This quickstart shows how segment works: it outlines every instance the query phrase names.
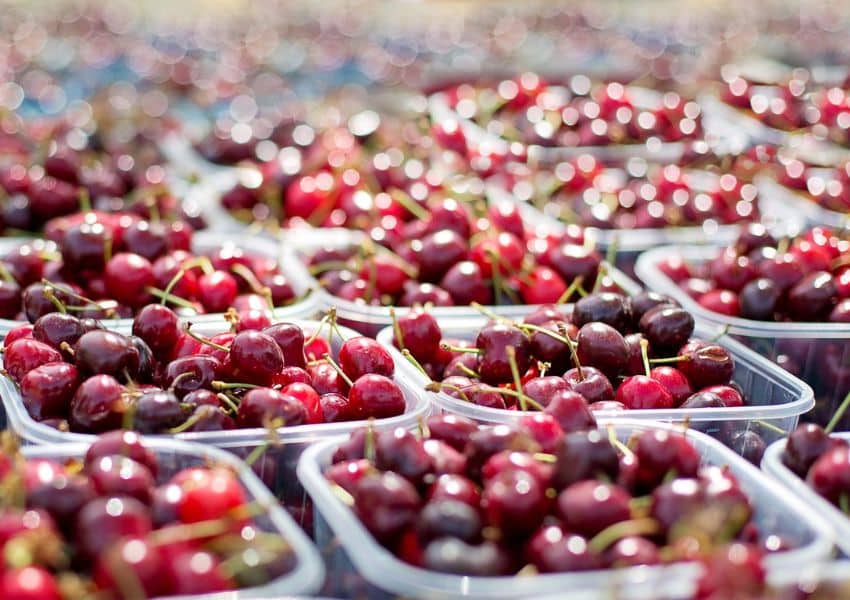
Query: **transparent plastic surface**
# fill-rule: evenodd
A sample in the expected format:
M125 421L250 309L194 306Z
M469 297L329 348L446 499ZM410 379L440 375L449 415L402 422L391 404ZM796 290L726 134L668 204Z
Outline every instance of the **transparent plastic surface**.
M200 254L211 252L227 245L234 245L249 254L272 258L278 261L281 271L290 283L298 299L294 304L274 309L275 320L302 319L314 316L318 309L315 296L310 292L312 288L300 277L288 271L288 265L292 265L294 260L286 258L287 251L283 249L278 241L241 234L224 233L220 231L203 230L193 234L193 251ZM23 238L0 238L0 257L31 240ZM104 319L103 324L109 328L115 329L128 328L132 325L132 319ZM4 319L0 319L0 335L4 335L8 330L26 322ZM221 313L211 313L191 317L194 322L221 319Z
M249 467L230 454L211 447L172 440L145 438L144 445L156 453L159 465L158 482L162 483L184 468L218 463L225 465L236 473L247 495L247 502L261 504L268 509L266 513L256 518L257 524L265 531L277 534L290 544L297 560L294 570L262 586L247 588L232 592L191 596L198 599L213 600L280 597L302 594L310 594L318 590L324 579L324 567L317 549L291 518L274 501L270 493ZM45 446L32 446L23 448L24 457L65 461L72 458L83 458L90 444L76 443ZM187 596L172 596L174 600L187 599Z
M791 208L804 219L807 225L814 226L823 225L836 228L845 228L850 226L850 212L846 213L827 209L819 205L817 201L782 185L769 176L763 175L755 177L754 182L758 187L766 210L778 210ZM832 176L824 178L828 181Z
M740 433L751 430L755 431L767 441L771 441L796 427L800 416L815 405L811 388L773 363L759 356L739 343L725 336L717 341L730 352L736 362L733 380L741 386L748 403L743 407L684 409L643 409L614 412L601 410L594 414L599 418L620 418L669 422L689 422L691 427L727 442ZM530 413L517 410L505 410L481 406L455 398L443 392L427 392L435 407L443 411L462 415L481 423L511 423ZM470 340L487 321L480 318L476 321L459 323L444 321L439 322L445 337ZM394 332L388 328L380 332L377 339L390 348L398 362L402 362L410 377L423 389L429 381L405 359L392 344ZM694 337L709 339L718 334L716 329L697 324Z
M305 528L309 529L311 518L309 505L305 503L306 497L294 476L296 462L301 452L311 443L346 434L366 424L366 420L346 422L305 425L279 428L272 440L265 429L240 429L212 432L186 432L174 435L151 435L147 439L183 440L221 448L244 458L259 446L269 443L261 458L252 465L254 470ZM90 443L96 438L90 434L63 432L34 420L25 409L16 385L7 377L0 377L0 396L8 418L9 426L25 443L50 445L69 442ZM405 413L395 417L373 420L375 429L413 428L431 412L431 406L423 389L412 381L401 364L396 363L395 381L403 390L407 407ZM193 326L193 331L208 335L229 330L229 325L221 321L200 323ZM307 336L316 331L317 322L290 320L303 328ZM345 339L358 336L356 332L340 327ZM334 336L332 347L336 353L343 342L338 336Z
M655 248L641 255L636 267L637 274L649 289L672 296L700 322L717 331L726 329L727 333L758 354L772 360L780 359L789 371L812 386L816 400L815 412L805 418L825 424L850 389L850 324L779 322L759 321L725 316L705 309L683 291L656 266L665 258L671 256L680 256L688 263L697 264L710 260L718 254L719 248L691 246ZM850 428L850 419L843 419L838 429Z
M282 233L283 245L293 251L293 255L298 259L294 265L287 264L286 272L291 274L294 282L298 278L300 287L315 288L314 295L319 308L325 311L334 306L340 322L346 326L373 337L382 329L393 324L389 306L373 306L346 300L332 295L321 288L316 278L311 275L307 266L308 257L321 248L344 248L361 245L365 237L361 232L339 228L311 230L292 230ZM480 313L469 307L434 307L429 310L438 318L466 320L479 317ZM641 290L640 286L620 271L607 265L607 273L628 295L634 295ZM502 316L515 317L525 314L535 307L531 305L499 305L486 307L490 310ZM409 311L411 307L394 307L396 314L401 315Z
M318 511L315 540L329 566L328 593L375 598L390 598L394 595L416 598L475 598L540 597L546 595L574 598L691 598L699 572L698 565L685 563L662 567L650 567L518 577L468 577L432 572L406 564L376 542L352 511L339 500L323 475L340 440L332 440L311 446L303 455L298 466L299 479L312 498ZM765 563L769 573L803 569L825 559L832 550L832 539L827 525L795 498L783 493L781 486L708 436L689 430L687 436L701 454L703 464L725 466L736 476L754 506L755 522L761 532L781 535L796 545L795 549L767 556ZM611 422L620 440L626 442L634 433L656 429L683 431L670 425L626 419Z
M850 557L850 516L843 513L840 509L818 494L802 479L784 465L782 461L782 456L786 447L786 440L782 439L775 442L768 447L764 455L761 465L763 471L778 481L806 504L811 512L816 513L826 520L834 533L835 543L845 557ZM833 433L831 436L850 441L850 433Z

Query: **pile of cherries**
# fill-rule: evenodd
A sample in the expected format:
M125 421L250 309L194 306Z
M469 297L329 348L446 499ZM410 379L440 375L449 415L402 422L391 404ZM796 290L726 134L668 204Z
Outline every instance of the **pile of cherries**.
M788 542L776 536L762 536L752 521L753 507L735 477L725 467L702 465L699 453L683 434L660 430L637 431L626 444L617 439L616 431L577 426L564 428L548 414L524 416L516 426L479 427L473 422L454 415L431 416L423 425L420 437L406 430L385 431L359 430L337 449L325 476L377 541L406 562L429 570L472 576L570 572L698 560L734 540L753 556L788 548Z
M372 339L357 337L346 340L335 354L330 343L338 329L332 319L325 319L310 338L297 324L271 323L266 311L231 312L232 329L207 337L197 334L186 325L181 328L176 314L165 306L152 304L142 309L134 319L132 336L105 330L96 321L58 312L41 316L34 324L14 328L6 335L3 363L7 375L19 386L23 405L33 419L61 430L96 433L124 427L144 433L179 433L185 431L215 431L239 428L272 428L402 415L406 408L404 394L393 378L395 367L389 352ZM328 337L319 337L325 327Z
M606 229L658 228L701 225L709 220L721 225L751 221L758 218L758 188L729 172L715 173L687 170L673 164L651 166L640 160L631 160L625 169L607 169L591 155L583 155L574 159L560 163L552 169L533 169L523 166L513 166L503 185L515 195L533 202L543 211L558 217L566 222Z
M785 450L781 458L784 465L799 477L805 480L814 491L837 507L846 515L850 515L850 445L845 439L829 436L838 421L834 419L825 427L810 423L801 425L788 436ZM850 400L850 394L844 401L845 406Z
M676 255L660 261L658 268L704 308L725 315L763 321L792 321L850 323L850 241L824 226L813 228L791 239L777 239L760 224L751 224L739 237L735 243L721 251L714 259L701 264L688 263Z
M850 212L850 161L832 169L815 168L798 158L778 159L775 169L777 181L784 186L801 193L825 209L843 213Z
M273 257L248 254L230 241L206 255L192 252L193 228L183 221L148 221L134 214L91 211L51 220L43 232L49 242L35 241L22 244L0 259L0 318L35 321L41 316L57 310L95 318L130 317L151 301L162 300L188 314L223 312L232 306L240 310L267 309L295 302L295 293Z
M514 204L507 201L493 202L477 216L473 207L451 197L429 202L422 219L407 223L399 234L385 236L381 245L370 244L320 248L306 259L311 272L329 293L343 299L372 305L407 306L430 303L435 306L467 306L474 302L481 304L537 304L563 302L576 297L580 291L594 288L619 289L605 272L602 257L594 248L580 227L572 226L561 232L527 226Z
M141 598L221 592L264 584L293 570L296 558L285 540L260 528L254 518L257 514L235 473L227 467L214 465L189 467L170 472L134 433L119 431L104 435L90 446L83 460L25 459L17 454L3 454L1 469L6 501L1 511L2 547L6 561L0 581L0 596L11 599L52 600L100 596L108 598Z
M475 86L464 83L445 91L449 104L462 118L474 120L490 133L512 141L551 147L601 146L642 143L649 139L671 142L696 139L702 136L701 107L695 102L686 100L673 91L652 99L651 106L642 106L639 97L647 92L616 82L607 83L592 81L584 75L573 76L565 86L550 85L539 75L528 72L511 79L502 80L493 86Z

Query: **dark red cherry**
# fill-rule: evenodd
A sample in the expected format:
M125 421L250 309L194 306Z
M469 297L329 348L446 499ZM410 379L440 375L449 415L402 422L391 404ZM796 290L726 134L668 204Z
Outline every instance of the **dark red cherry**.
M173 392L162 390L150 390L145 392L135 400L132 410L132 428L144 434L161 433L179 425L185 420L186 412Z
M391 378L395 372L393 360L388 351L375 340L360 336L345 341L339 351L338 361L345 374L353 381L367 374L376 374Z
M632 566L653 565L660 564L661 559L658 547L652 542L644 538L628 536L619 540L606 552L606 560L613 568L623 568Z
M691 516L702 507L705 501L705 489L699 480L692 478L679 477L671 481L660 485L652 492L652 502L650 510L650 514L660 525L664 531L668 531L683 519Z
M534 549L529 552L531 561L541 573L555 573L583 571L603 568L603 557L590 548L586 539L579 535L564 532L560 527L552 526L546 526L537 532L530 540L529 547Z
M616 479L619 469L619 461L617 453L605 434L595 430L568 433L564 438L562 443L555 453L558 459L555 465L554 481L556 489L562 489L578 481L602 476L612 480Z
M628 520L631 514L629 504L631 497L629 493L619 486L592 480L575 482L561 492L556 501L557 513L569 531L588 537L592 537L606 528L616 523Z
M518 328L505 324L498 323L485 326L480 330L476 338L475 344L480 350L479 372L482 380L488 383L503 383L512 381L512 375L507 348L510 347L514 349L517 366L520 374L525 373L531 361L528 337Z
M549 415L557 422L564 433L596 429L596 421L584 396L574 391L561 391L554 395L544 410L544 414Z
M116 429L120 426L127 408L127 398L123 388L117 380L108 375L96 375L84 381L77 389L72 399L70 407L70 418L72 426L76 431L93 432L101 432Z
M306 360L304 350L304 334L300 327L294 324L281 322L272 325L263 329L262 332L274 339L280 348L284 358L284 363L286 367L299 367L303 369L306 365Z
M118 430L101 434L91 445L86 453L85 460L85 466L93 464L100 458L110 456L125 456L145 466L154 477L158 471L158 462L154 453L143 445L139 434L132 431Z
M638 462L638 469L636 476L635 483L639 490L652 490L672 472L681 477L692 477L696 476L700 461L700 455L685 437L681 435L660 430L652 430L641 434L634 443L633 450Z
M284 359L283 354L274 338L258 331L249 330L236 334L230 346L230 361L236 372L248 382L263 385L271 382L272 378L284 368Z
M837 301L837 290L832 275L824 271L817 271L806 276L789 290L786 300L786 308L790 316L796 321L820 321L825 319L829 314Z
M828 449L833 446L833 442L820 425L806 423L798 426L788 437L785 450L782 455L782 461L787 467L801 478L805 477L811 465Z
M546 495L544 485L526 471L511 469L502 472L486 482L482 495L481 506L488 524L498 529L506 536L521 536L529 534L539 526L547 511L549 501Z
M93 579L99 590L120 594L124 583L121 576L131 572L135 578L134 583L146 597L158 597L167 591L167 584L162 576L166 566L158 547L152 544L143 537L131 537L119 541L99 556L93 572Z
M55 312L44 315L35 322L33 328L33 337L38 340L48 344L56 349L63 350L62 346L63 342L73 346L82 335L84 333L81 321L77 318L66 313Z
M634 375L624 380L617 391L615 399L629 409L666 409L673 408L675 403L673 397L665 386L658 381L644 375Z
M677 350L688 341L694 330L694 320L690 313L679 307L660 305L644 314L639 323L640 330L649 342L655 353L663 353Z
M166 562L163 577L168 583L168 595L196 595L227 591L235 588L235 584L222 567L218 558L213 554L203 551L188 551L179 553L171 560Z
M127 374L132 378L139 369L139 353L127 336L104 330L94 330L86 333L79 338L74 348L74 359L81 371L91 374L103 374L121 378Z
M466 445L468 436L479 429L476 423L464 417L447 413L441 414L429 417L426 421L427 428L430 433L430 438L440 440L445 442L457 450L463 451Z
M577 301L573 311L572 321L579 328L591 322L599 322L604 323L619 331L625 331L632 321L630 306L625 297L619 294L605 292L591 294Z
M469 543L475 543L480 539L482 521L479 511L468 504L457 500L445 499L438 499L426 503L419 516L416 526L416 530L420 540L426 544L435 539L447 537L459 539Z
M384 376L375 374L367 374L362 376L354 382L348 394L351 403L363 418L386 418L403 414L406 408L406 404L403 392L394 381Z
M115 455L102 457L87 465L86 471L98 495L103 496L124 495L132 497L146 504L151 501L151 492L155 484L152 474L144 465L124 456Z
M679 369L688 379L695 390L715 385L727 384L731 381L735 368L734 360L728 350L718 344L707 344L702 343L695 345L689 345L681 349L679 355L688 358L677 363Z
M175 345L180 335L177 315L168 307L157 304L148 304L134 318L132 329L133 334L145 341L152 351L159 355L167 355Z
M209 389L216 378L221 366L220 361L213 356L203 355L190 355L178 358L168 363L162 382L162 386L171 390L178 398L182 398L191 392L201 389Z
M20 391L23 404L30 416L39 421L51 418L60 418L68 415L72 398L80 382L80 378L77 368L73 365L62 362L55 362L42 365L28 372L20 382Z
M572 390L585 398L589 404L614 400L614 392L613 387L609 379L598 369L588 366L583 366L571 369L564 374L564 378L570 386Z
M248 428L261 428L276 420L280 420L279 426L294 426L304 424L308 418L304 405L292 396L279 391L267 388L256 388L248 391L242 398L239 404L239 408L236 416L240 426Z
M491 577L510 574L512 567L511 556L503 547L492 541L485 541L475 545L468 544L460 539L449 537L445 537L432 541L425 549L423 559L423 567L432 571L462 575L485 577Z
M153 529L149 511L143 504L134 498L124 496L100 497L90 501L81 509L77 518L76 537L79 550L85 555L93 558L122 538L130 536L145 536Z
M20 338L5 348L3 355L3 367L8 374L16 383L20 383L27 373L43 364L62 361L62 357L58 350L44 343L31 338Z
M403 530L413 524L417 516L421 500L414 486L406 479L391 472L378 474L369 474L360 479L355 486L354 493L355 510L365 526L379 541L386 543L391 541L401 534Z
M740 307L740 316L747 319L762 320L773 320L775 315L782 292L779 286L772 280L765 278L759 278L751 281L743 287L739 295Z
M654 368L650 371L650 377L660 383L670 394L673 398L674 406L678 406L688 398L692 393L692 388L688 380L682 372L674 367L662 365Z

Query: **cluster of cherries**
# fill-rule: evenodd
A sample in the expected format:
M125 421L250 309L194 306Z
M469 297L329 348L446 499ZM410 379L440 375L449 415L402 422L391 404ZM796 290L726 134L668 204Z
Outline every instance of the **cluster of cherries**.
M141 598L221 592L265 584L294 569L296 558L285 540L260 528L254 518L258 515L234 471L220 465L197 466L166 472L166 466L131 432L116 431L101 437L90 446L84 459L67 462L24 458L16 454L4 454L1 468L4 485L4 506L0 513L1 544L6 561L0 581L0 597L23 600L56 600L87 597Z
M231 312L232 329L206 338L179 324L177 315L164 305L151 304L142 309L134 319L132 336L105 330L96 321L56 312L42 316L33 324L14 328L6 335L3 362L6 373L20 388L23 405L33 419L59 429L81 432L101 432L123 427L146 433L179 433L185 431L215 431L238 428L267 428L388 417L401 414L407 409L403 392L393 379L395 365L388 351L370 338L356 337L343 342L334 359L330 341L339 331L332 319L326 319L311 338L295 323L271 323L266 311ZM319 337L323 328L328 327L328 337Z
M329 293L345 300L385 306L410 306L429 303L435 306L466 306L474 302L482 304L534 304L563 302L577 296L580 291L602 286L606 289L616 288L616 284L606 275L599 252L594 249L580 227L570 227L561 232L527 227L513 202L492 202L479 216L462 201L450 197L429 202L422 219L409 222L399 236L384 238L383 245L369 244L339 248L335 247L321 248L307 258L310 270Z
M832 169L815 168L798 158L778 159L778 164L775 168L777 181L786 187L801 193L825 209L843 213L850 211L850 163L844 163Z
M678 256L667 257L657 265L659 269L706 309L725 315L763 321L797 321L843 323L850 322L850 242L828 228L818 227L810 229L792 239L777 239L760 224L751 224L732 245L724 249L713 259L700 264L689 263Z
M840 509L844 513L850 516L850 449L850 445L846 440L829 435L840 419L834 418L826 427L810 423L801 425L788 436L785 449L781 459L784 465L799 477L806 480L807 484L817 493ZM844 402L845 406L835 412L842 412L850 400L849 394Z
M183 221L149 221L132 214L89 211L53 219L47 224L44 234L49 242L35 241L22 244L0 259L0 318L36 321L40 316L57 310L95 318L129 317L156 298L191 314L222 312L232 306L240 310L267 309L295 301L295 293L274 258L246 253L234 243L226 243L207 255L192 252L193 228Z
M526 72L512 79L502 80L492 86L475 86L464 83L445 91L449 104L462 118L472 119L492 134L513 141L534 145L568 147L642 143L651 138L666 142L696 139L702 136L701 107L695 102L686 100L674 92L667 92L644 103L639 97L649 92L614 82L606 83L592 81L584 75L573 76L565 86L551 85L535 73Z
M820 85L812 82L807 72L798 70L781 83L763 83L731 71L724 75L721 99L728 104L743 110L769 127L786 131L808 129L819 137L844 145L850 144L850 82L846 81L839 85Z
M697 560L734 540L753 557L789 547L786 541L776 536L762 537L752 521L753 507L734 475L721 466L702 466L699 453L683 434L659 430L638 431L625 443L617 439L616 431L576 426L565 429L549 415L524 416L516 426L503 425L483 427L459 416L442 415L429 418L421 429L421 438L406 430L384 431L360 430L337 449L325 476L374 537L403 561L434 571L475 576L570 572Z
M759 214L757 187L729 172L719 174L685 169L673 164L648 166L641 161L633 161L627 169L606 169L603 164L589 154L574 159L560 163L552 169L533 169L523 166L513 166L504 183L512 193L535 203L542 211L556 216L567 222L605 229L661 228L683 226L697 226L711 220L719 225L753 221Z
M467 340L445 339L437 321L425 311L414 310L396 319L394 343L430 381L427 389L487 408L514 411L540 411L555 418L563 427L592 425L595 411L642 409L702 409L744 406L746 400L739 386L732 381L735 367L731 354L720 344L691 338L695 324L691 315L666 297L647 292L631 298L610 292L590 294L577 302L570 314L552 305L540 307L518 323L496 317ZM729 431L727 443L754 462L760 459L765 443L756 431Z

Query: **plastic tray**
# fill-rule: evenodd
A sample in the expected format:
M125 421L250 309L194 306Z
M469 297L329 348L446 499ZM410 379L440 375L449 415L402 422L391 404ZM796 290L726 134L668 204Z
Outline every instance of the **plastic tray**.
M301 594L310 594L318 590L324 580L324 566L316 548L286 512L279 507L263 484L246 465L228 453L209 447L171 440L145 438L144 445L156 453L160 466L159 481L165 481L180 470L189 467L214 463L223 464L234 470L247 494L247 501L261 504L269 510L256 521L262 529L279 535L291 545L297 560L294 570L262 586L247 588L232 592L192 596L192 598L219 599L227 598L234 600L246 598L279 597ZM50 447L25 447L23 451L24 457L64 461L71 458L84 458L89 444L58 444ZM174 599L189 598L183 595Z
M669 422L689 422L691 426L712 435L728 437L736 433L755 428L762 437L772 440L795 427L801 414L811 409L814 405L812 389L805 383L733 340L725 338L720 342L734 357L736 367L734 379L742 388L749 401L757 403L741 407L710 409L643 409L614 412L601 411L594 414L599 418L625 418L635 420L649 420ZM462 415L481 423L509 423L535 411L504 410L480 406L453 397L443 392L427 392L435 406L444 411ZM456 323L443 321L439 324L445 336L457 339L470 339L487 322L483 318L473 322ZM392 344L394 332L388 327L378 335L378 340L391 349L398 362L406 361ZM423 388L429 381L408 363L403 365L411 377ZM695 336L707 339L718 333L714 328L698 324L695 330Z
M306 497L294 477L295 465L301 452L311 443L341 435L348 435L354 430L365 425L366 421L347 422L286 427L277 430L277 443L270 443L261 459L254 464L254 469L307 529L310 523L309 507L305 502ZM6 377L0 377L0 396L11 427L26 443L44 445L72 442L92 443L96 437L90 434L62 432L36 421L27 413L15 384ZM171 436L165 435L145 436L149 439L180 440L195 442L224 449L243 458L256 448L270 441L266 429L236 429L217 432L187 432ZM413 428L430 413L431 407L425 392L410 380L403 365L397 363L395 380L404 392L407 408L403 415L372 421L375 429ZM206 335L228 330L230 325L221 321L200 323L193 326L193 330ZM292 320L310 334L316 330L317 322ZM340 327L346 339L358 336L356 332ZM334 336L333 348L336 352L341 344L339 336Z
M799 477L782 463L781 458L786 446L786 440L782 439L775 442L768 447L762 460L761 467L767 474L775 478L808 506L810 511L818 514L829 523L830 528L835 532L835 543L844 555L850 557L850 517L842 513L840 509L836 507L809 487L804 480ZM850 433L833 433L832 436L850 441Z
M473 597L477 598L538 597L549 594L572 598L690 598L700 569L696 564L681 564L664 567L648 567L526 577L467 577L432 572L406 564L377 543L349 508L338 499L323 475L340 440L332 440L309 447L298 463L298 477L314 501L318 514L315 540L331 569L330 584L341 583L341 588L328 590L333 593L343 590L347 596L361 592L371 598L399 596L419 598ZM792 570L796 572L827 557L832 547L829 527L797 499L784 493L778 484L711 438L690 430L687 436L700 452L704 464L726 465L738 479L754 505L756 523L762 531L779 534L797 544L797 549L768 556L765 564L771 573ZM673 426L632 420L612 422L621 441L627 441L633 433L655 429L672 430ZM365 580L361 589L352 572L352 564Z
M296 265L287 265L287 272L300 279L299 286L307 288L311 287L315 289L314 296L319 307L323 311L335 306L340 323L373 337L382 329L393 324L389 307L368 305L350 301L334 296L322 289L315 277L310 274L306 264L306 257L323 247L342 248L361 245L365 238L362 232L340 228L330 228L311 230L291 230L281 233L285 246L293 250L298 260ZM464 319L476 318L481 315L471 307L432 307L429 312L442 319ZM639 285L617 269L608 267L607 272L627 294L634 295L641 290ZM524 315L534 308L534 305L500 305L486 307L501 316L514 317ZM411 307L394 307L396 314L401 315L409 311Z
M799 193L780 184L770 176L760 175L754 179L766 210L786 209L790 208L804 219L806 224L813 226L824 225L838 229L850 227L850 212L844 213L827 209L820 206L816 200L803 194Z
M315 316L318 310L315 294L311 293L312 286L302 278L289 272L288 267L295 262L287 256L291 253L276 240L205 230L193 234L193 251L200 253L208 253L229 243L234 243L249 254L265 256L277 260L282 273L287 277L296 295L302 299L290 305L274 309L274 320L302 319ZM0 239L0 256L30 241L30 239L16 238ZM111 329L129 329L132 325L132 319L104 319L102 324ZM4 335L9 330L26 322L4 319L0 319L0 335ZM193 322L215 321L221 318L221 313L210 313L191 317Z
M825 425L850 388L850 367L836 374L827 372L831 363L824 360L826 353L834 354L839 365L850 365L850 324L769 322L730 317L709 311L701 306L684 292L656 266L664 257L680 256L689 263L700 263L713 258L719 252L718 248L691 246L655 248L641 255L636 268L638 276L651 289L672 296L700 322L716 330L726 329L729 334L759 354L773 360L779 355L788 355L797 366L794 373L813 387L817 401L816 409L811 418ZM843 420L843 428L850 424L849 420Z

